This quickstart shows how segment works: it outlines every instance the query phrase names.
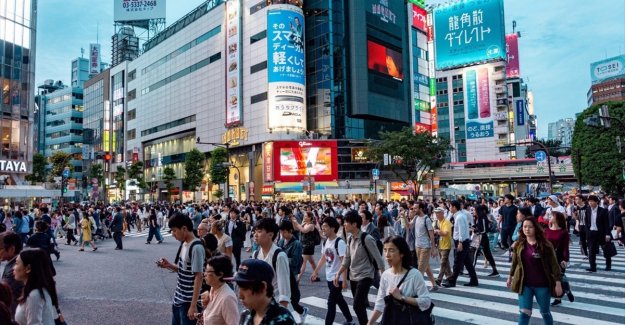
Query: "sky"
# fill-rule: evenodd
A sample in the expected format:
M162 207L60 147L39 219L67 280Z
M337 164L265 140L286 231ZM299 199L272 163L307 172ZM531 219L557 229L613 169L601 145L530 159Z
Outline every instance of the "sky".
M535 114L538 118L538 137L547 137L547 124L568 117L572 118L587 107L587 95L590 85L590 63L596 61L625 53L625 0L590 1L586 0L504 0L506 31L512 33L512 20L517 21L517 29L521 34L519 41L519 52L521 75L534 95ZM81 56L81 48L85 49L86 58L90 42L95 44L99 30L99 41L102 45L102 57L104 62L110 62L111 37L114 31L113 20L113 2L105 0L38 0L36 84L42 84L45 79L61 80L68 85L71 74L71 60ZM168 26L205 1L203 0L169 0L167 4L167 20ZM425 3L440 3L445 1L429 1Z

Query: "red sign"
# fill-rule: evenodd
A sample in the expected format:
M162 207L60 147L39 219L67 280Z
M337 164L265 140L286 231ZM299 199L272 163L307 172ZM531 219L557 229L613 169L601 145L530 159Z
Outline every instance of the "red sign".
M415 132L418 133L431 133L431 126L427 124L417 122L416 124L415 122Z
M316 181L336 181L338 178L337 145L336 141L322 140L308 140L306 141L279 141L273 142L273 165L276 166L274 177L275 181L290 182L302 182L308 175L314 176Z
M478 84L479 100L479 104L480 118L486 118L490 117L491 113L490 106L490 93L489 72L488 68L482 68L478 70Z
M437 117L437 109L435 105L431 108L431 131L434 136L436 134L438 130ZM435 100L434 103L435 104Z
M274 186L272 185L263 185L261 191L262 195L273 195L274 193Z
M425 32L427 31L427 11L419 6L414 5L412 6L413 20L412 25L416 28Z
M506 36L506 49L507 55L506 74L507 78L515 78L520 76L520 63L519 59L518 38L518 34L510 34Z
M274 180L273 164L273 152L274 148L272 142L268 142L263 144L263 176L265 182L269 182Z
M413 192L415 187L414 186L412 183L409 185L403 182L391 182L391 191L404 191Z

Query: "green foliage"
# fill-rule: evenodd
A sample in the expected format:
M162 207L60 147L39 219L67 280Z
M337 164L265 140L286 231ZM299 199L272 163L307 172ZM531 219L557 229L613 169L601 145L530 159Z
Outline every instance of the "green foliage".
M56 151L53 155L48 158L48 162L52 165L51 166L48 176L48 182L52 182L54 177L61 177L63 171L65 167L69 167L70 171L73 171L73 167L70 163L72 158L71 154L60 151Z
M389 154L393 161L387 168L399 179L408 185L408 180L416 185L415 198L419 196L419 188L426 178L434 175L425 176L431 171L441 167L444 162L444 158L452 148L448 140L441 138L436 138L427 133L414 133L411 128L405 127L401 131L393 132L380 132L380 141L373 141L369 143L368 148L370 157L375 161L383 162L384 154Z
M32 185L39 182L40 183L46 181L47 172L46 171L46 166L47 164L45 156L42 154L38 153L33 155L33 165L32 174L26 176L26 180L30 181Z
M568 156L572 153L570 148L561 148L562 141L555 139L543 139L536 141L545 145L549 150L550 156L555 157ZM526 149L526 156L529 158L534 158L535 150L543 150L529 145Z
M575 126L572 142L572 154L574 170L577 177L581 176L583 184L587 184L596 186L600 185L603 191L610 193L616 192L623 193L625 188L622 172L623 161L625 158L625 154L619 154L616 144L616 136L620 136L623 142L625 139L625 127L616 121L612 121L612 126L608 129L601 127L593 127L585 125L584 120L592 115L597 115L600 105L593 105L578 115ZM610 116L625 122L625 102L608 102Z
M176 175L174 170L170 167L165 167L163 170L163 174L162 179L164 183L165 188L167 189L168 193L171 193L174 188L174 186L173 182L176 178Z
M133 163L128 169L127 173L128 179L133 179L137 180L137 184L136 185L143 190L147 189L147 185L145 180L143 176L144 163L142 161L138 161L134 163Z
M104 184L104 170L102 164L93 164L90 166L89 173L89 179L93 179L93 178L97 179L100 185Z
M212 183L217 184L221 184L226 182L228 175L228 169L220 166L223 162L224 163L228 162L227 151L223 148L215 148L211 153L211 162L210 164L209 173Z
M187 190L196 191L201 186L202 180L204 173L204 165L205 155L197 149L195 148L187 153L185 163L185 176L183 182L184 186Z
M213 194L214 196L218 198L216 199L221 199L223 197L224 193L224 191L220 189L218 189L213 192Z
M125 189L126 174L126 170L123 166L119 165L118 165L116 170L115 179L118 188L122 191L126 190Z

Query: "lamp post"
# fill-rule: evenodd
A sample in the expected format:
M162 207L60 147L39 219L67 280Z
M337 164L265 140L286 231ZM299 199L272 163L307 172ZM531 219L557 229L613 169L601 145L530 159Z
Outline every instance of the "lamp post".
M237 181L237 191L235 195L235 199L239 199L240 191L240 181L241 173L239 169L236 165L226 162L219 165L224 168L228 168L228 177L229 175L229 168L232 167L236 169L238 174ZM229 188L228 191L229 193Z
M312 166L313 168L311 161L308 161L306 165L307 169L308 179L308 186L309 202L312 202L312 185L311 172Z
M154 202L154 194L153 196L154 190L154 184L156 179L154 173L151 177L152 182L151 183L151 187L150 191L151 197L151 201Z
M196 144L205 144L212 145L217 147L224 148L226 151L226 155L229 162L229 153L230 143L228 142L224 143L224 144L208 142L201 142L201 141L200 137L196 137ZM225 192L226 201L229 197L229 168L226 180L226 194Z
M541 149L545 151L547 158L548 169L549 191L552 192L553 190L553 179L552 174L551 157L549 149L543 143L535 141L529 140L524 140L516 144L523 145L531 144L539 146Z

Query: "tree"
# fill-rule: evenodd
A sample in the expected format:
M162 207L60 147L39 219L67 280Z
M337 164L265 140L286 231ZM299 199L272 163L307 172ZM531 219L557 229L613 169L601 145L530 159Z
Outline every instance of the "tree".
M562 141L555 139L543 139L536 142L539 142L549 149L550 157L556 157L567 156L571 154L571 148L561 148ZM543 149L536 146L530 146L526 148L526 156L529 158L535 158L535 152Z
M572 142L573 152L572 158L575 174L578 180L581 176L583 184L587 184L596 186L600 185L603 191L609 193L613 193L617 192L621 194L625 191L625 181L623 178L623 161L625 158L625 154L619 154L616 144L616 137L619 136L623 139L625 135L625 129L614 120L610 129L589 126L584 123L585 119L593 115L597 115L601 104L589 107L577 116ZM625 102L609 102L607 103L610 116L625 121Z
M60 151L56 151L53 155L48 158L49 163L51 164L51 168L48 174L48 181L53 182L55 177L61 177L65 167L69 167L70 171L73 171L73 167L70 163L72 156L71 154Z
M226 182L228 175L228 169L223 167L222 168L222 164L228 162L227 151L223 148L215 148L211 153L211 161L209 169L209 173L212 183L217 184L221 184Z
M429 177L433 177L433 173L430 172L442 166L444 159L452 148L446 139L434 137L427 133L414 133L411 128L405 127L401 131L391 132L386 131L380 132L380 141L371 141L368 146L369 154L374 161L383 161L385 153L392 157L392 163L387 167L395 176L407 185L411 182L415 185L414 198L419 196L420 187L426 179L426 175L430 174Z
M33 165L32 174L26 176L26 180L30 181L33 186L36 183L41 183L46 181L46 166L47 164L45 156L42 154L38 153L33 155Z
M220 189L218 189L214 191L213 194L218 200L222 198L224 194L224 191Z
M176 175L174 170L170 167L165 167L163 170L163 174L162 179L164 183L164 185L170 195L170 199L171 197L171 193L175 186L174 185L172 181L176 179Z
M183 182L184 187L188 190L195 192L201 186L202 180L204 173L204 165L205 155L196 148L187 153L185 163L185 176Z
M117 189L118 187L122 193L125 191L126 171L126 170L123 166L119 165L118 165L116 170L115 179L117 185ZM126 195L122 195L123 198Z
M145 180L143 176L144 174L144 164L142 161L138 161L134 163L128 168L127 173L128 179L132 179L136 180L137 184L136 185L143 190L147 189L147 185Z

